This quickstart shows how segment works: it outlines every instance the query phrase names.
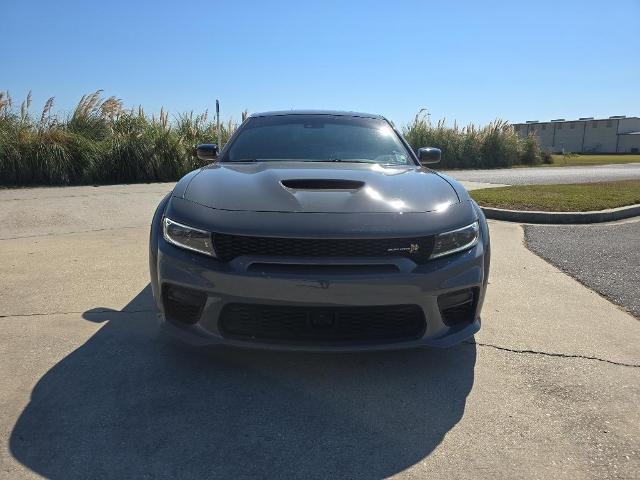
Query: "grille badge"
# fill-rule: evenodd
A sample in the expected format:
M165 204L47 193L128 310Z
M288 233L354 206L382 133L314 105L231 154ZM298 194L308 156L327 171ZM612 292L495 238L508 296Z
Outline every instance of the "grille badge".
M413 243L409 245L411 246L405 247L401 247L391 248L387 249L387 252L393 253L394 252L405 252L414 253L418 252L420 247L418 244L413 244Z

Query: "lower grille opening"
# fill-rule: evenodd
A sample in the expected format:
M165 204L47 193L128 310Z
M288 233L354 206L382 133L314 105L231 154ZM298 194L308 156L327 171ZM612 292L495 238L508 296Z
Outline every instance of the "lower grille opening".
M162 297L165 314L172 320L187 324L193 324L198 321L206 300L206 294L202 292L183 287L165 284L163 287Z
M477 302L478 288L470 288L468 289L460 290L438 296L438 304L444 323L448 326L456 326L467 323L471 323L474 319L476 303Z
M219 325L220 332L226 338L277 343L313 344L318 345L326 344L389 343L419 339L424 334L426 323L422 309L416 305L400 305L353 307L315 307L264 305L232 303L225 306L220 314Z

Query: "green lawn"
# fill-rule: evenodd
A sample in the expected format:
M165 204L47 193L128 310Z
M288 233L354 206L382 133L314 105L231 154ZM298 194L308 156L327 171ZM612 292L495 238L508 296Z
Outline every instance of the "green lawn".
M558 155L552 155L553 160L553 164L544 164L541 166L556 167L568 166L589 165L620 164L627 163L640 163L640 155L631 154L633 155L574 155L570 156Z
M490 188L471 191L470 195L482 206L519 210L564 211L586 211L601 210L635 204L640 204L640 180L631 180L627 181L580 184L542 185L526 185Z

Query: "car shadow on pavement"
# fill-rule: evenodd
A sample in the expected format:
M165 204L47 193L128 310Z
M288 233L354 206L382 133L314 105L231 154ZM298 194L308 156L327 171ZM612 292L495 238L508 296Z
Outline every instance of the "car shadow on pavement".
M38 382L11 435L9 448L17 460L37 473L52 479L119 478L235 478L244 477L279 478L382 478L399 472L426 458L463 416L467 397L473 385L476 346L468 343L450 349L348 354L283 353L221 348L194 348L177 344L159 331L149 285L121 311L94 309L84 313L85 320L105 323L92 337L47 372Z

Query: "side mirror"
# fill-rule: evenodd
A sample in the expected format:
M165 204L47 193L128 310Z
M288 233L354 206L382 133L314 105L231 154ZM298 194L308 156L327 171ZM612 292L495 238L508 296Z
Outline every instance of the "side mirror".
M418 149L418 154L419 160L422 165L439 163L441 159L441 150L437 148L431 147L423 147Z
M197 146L196 154L199 159L204 161L211 162L216 160L218 156L218 146L215 144L202 144Z

